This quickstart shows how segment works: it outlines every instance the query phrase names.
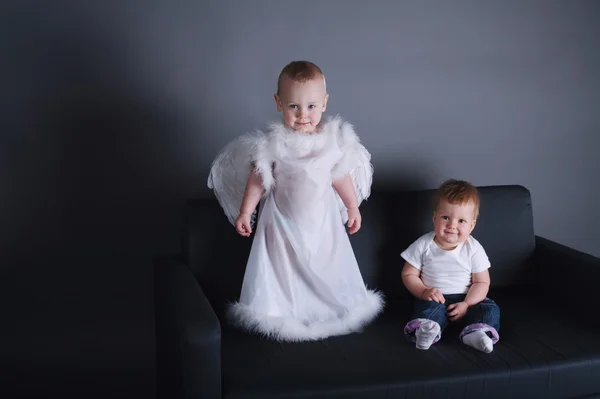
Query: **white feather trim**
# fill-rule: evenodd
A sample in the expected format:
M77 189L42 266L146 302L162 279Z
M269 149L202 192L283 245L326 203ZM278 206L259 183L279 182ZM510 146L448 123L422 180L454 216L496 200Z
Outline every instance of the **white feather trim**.
M328 124L324 122L322 132L312 134L297 132L280 122L270 123L269 132L269 140L271 145L270 149L277 157L288 158L303 157L312 151L317 151L322 149L326 146L334 146L335 142L332 137Z
M344 317L340 318L333 317L323 321L316 321L300 320L289 317L275 317L257 313L246 305L237 302L230 305L228 309L228 319L231 324L244 330L262 335L266 337L280 341L296 342L321 340L331 336L344 335L361 331L364 327L380 314L384 306L384 301L381 292L372 290L367 290L367 300L362 304L349 311Z

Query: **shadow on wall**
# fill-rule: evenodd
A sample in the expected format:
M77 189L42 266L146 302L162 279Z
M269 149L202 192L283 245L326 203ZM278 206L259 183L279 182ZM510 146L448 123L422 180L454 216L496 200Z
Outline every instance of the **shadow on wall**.
M11 190L2 215L10 234L3 238L3 256L14 262L30 263L50 255L86 254L175 252L179 250L179 231L182 220L185 193L181 183L183 171L177 169L177 156L170 141L173 133L183 128L183 118L162 99L149 81L141 87L123 46L102 32L93 32L83 23L58 25L41 19L27 22L37 28L13 39L11 64L7 73L14 77L6 93L14 99L7 127L2 127L10 150L8 183Z

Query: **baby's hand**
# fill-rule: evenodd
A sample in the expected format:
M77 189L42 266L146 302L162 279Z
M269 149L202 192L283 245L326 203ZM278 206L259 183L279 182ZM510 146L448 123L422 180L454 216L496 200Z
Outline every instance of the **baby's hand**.
M250 215L245 213L242 213L236 218L235 223L235 227L237 232L241 235L247 237L249 237L252 232L250 221Z
M447 309L447 313L449 320L454 321L458 320L463 317L464 317L467 312L468 308L468 304L465 302L460 302L449 305Z
M445 303L445 299L441 291L435 288L427 288L423 293L421 297L421 299L426 301L430 300L443 304Z
M358 208L359 207L352 207L347 209L348 217L348 223L349 233L352 234L356 233L359 229L360 229L362 220L360 212Z

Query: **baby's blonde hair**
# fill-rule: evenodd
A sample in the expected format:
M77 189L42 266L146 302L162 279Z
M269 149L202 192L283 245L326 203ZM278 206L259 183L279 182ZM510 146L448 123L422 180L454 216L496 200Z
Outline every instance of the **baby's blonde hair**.
M474 205L474 219L476 220L479 215L480 200L477 188L470 183L463 180L449 179L442 183L438 189L435 196L434 211L438 208L440 201L444 200L451 204L463 205L472 201Z
M282 80L286 77L297 83L304 83L322 77L326 92L326 86L325 75L319 67L310 61L292 61L285 66L281 72L278 79L277 93L279 96Z

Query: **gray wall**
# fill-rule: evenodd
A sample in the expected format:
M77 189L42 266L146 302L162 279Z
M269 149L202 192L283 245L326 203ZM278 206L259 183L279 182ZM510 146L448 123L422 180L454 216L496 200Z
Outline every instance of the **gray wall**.
M170 252L178 250L182 205L186 198L212 195L206 188L207 171L214 156L231 139L278 117L272 97L280 68L293 59L310 59L322 67L327 75L330 98L328 112L350 119L373 156L376 185L408 182L412 188L432 188L448 177L467 179L478 185L521 184L532 190L536 233L600 257L596 211L600 193L598 175L600 168L600 3L595 1L407 1L387 2L329 1L148 1L9 1L2 4L3 58L0 64L3 104L0 157L2 239L0 243L3 254L21 260L67 252Z

